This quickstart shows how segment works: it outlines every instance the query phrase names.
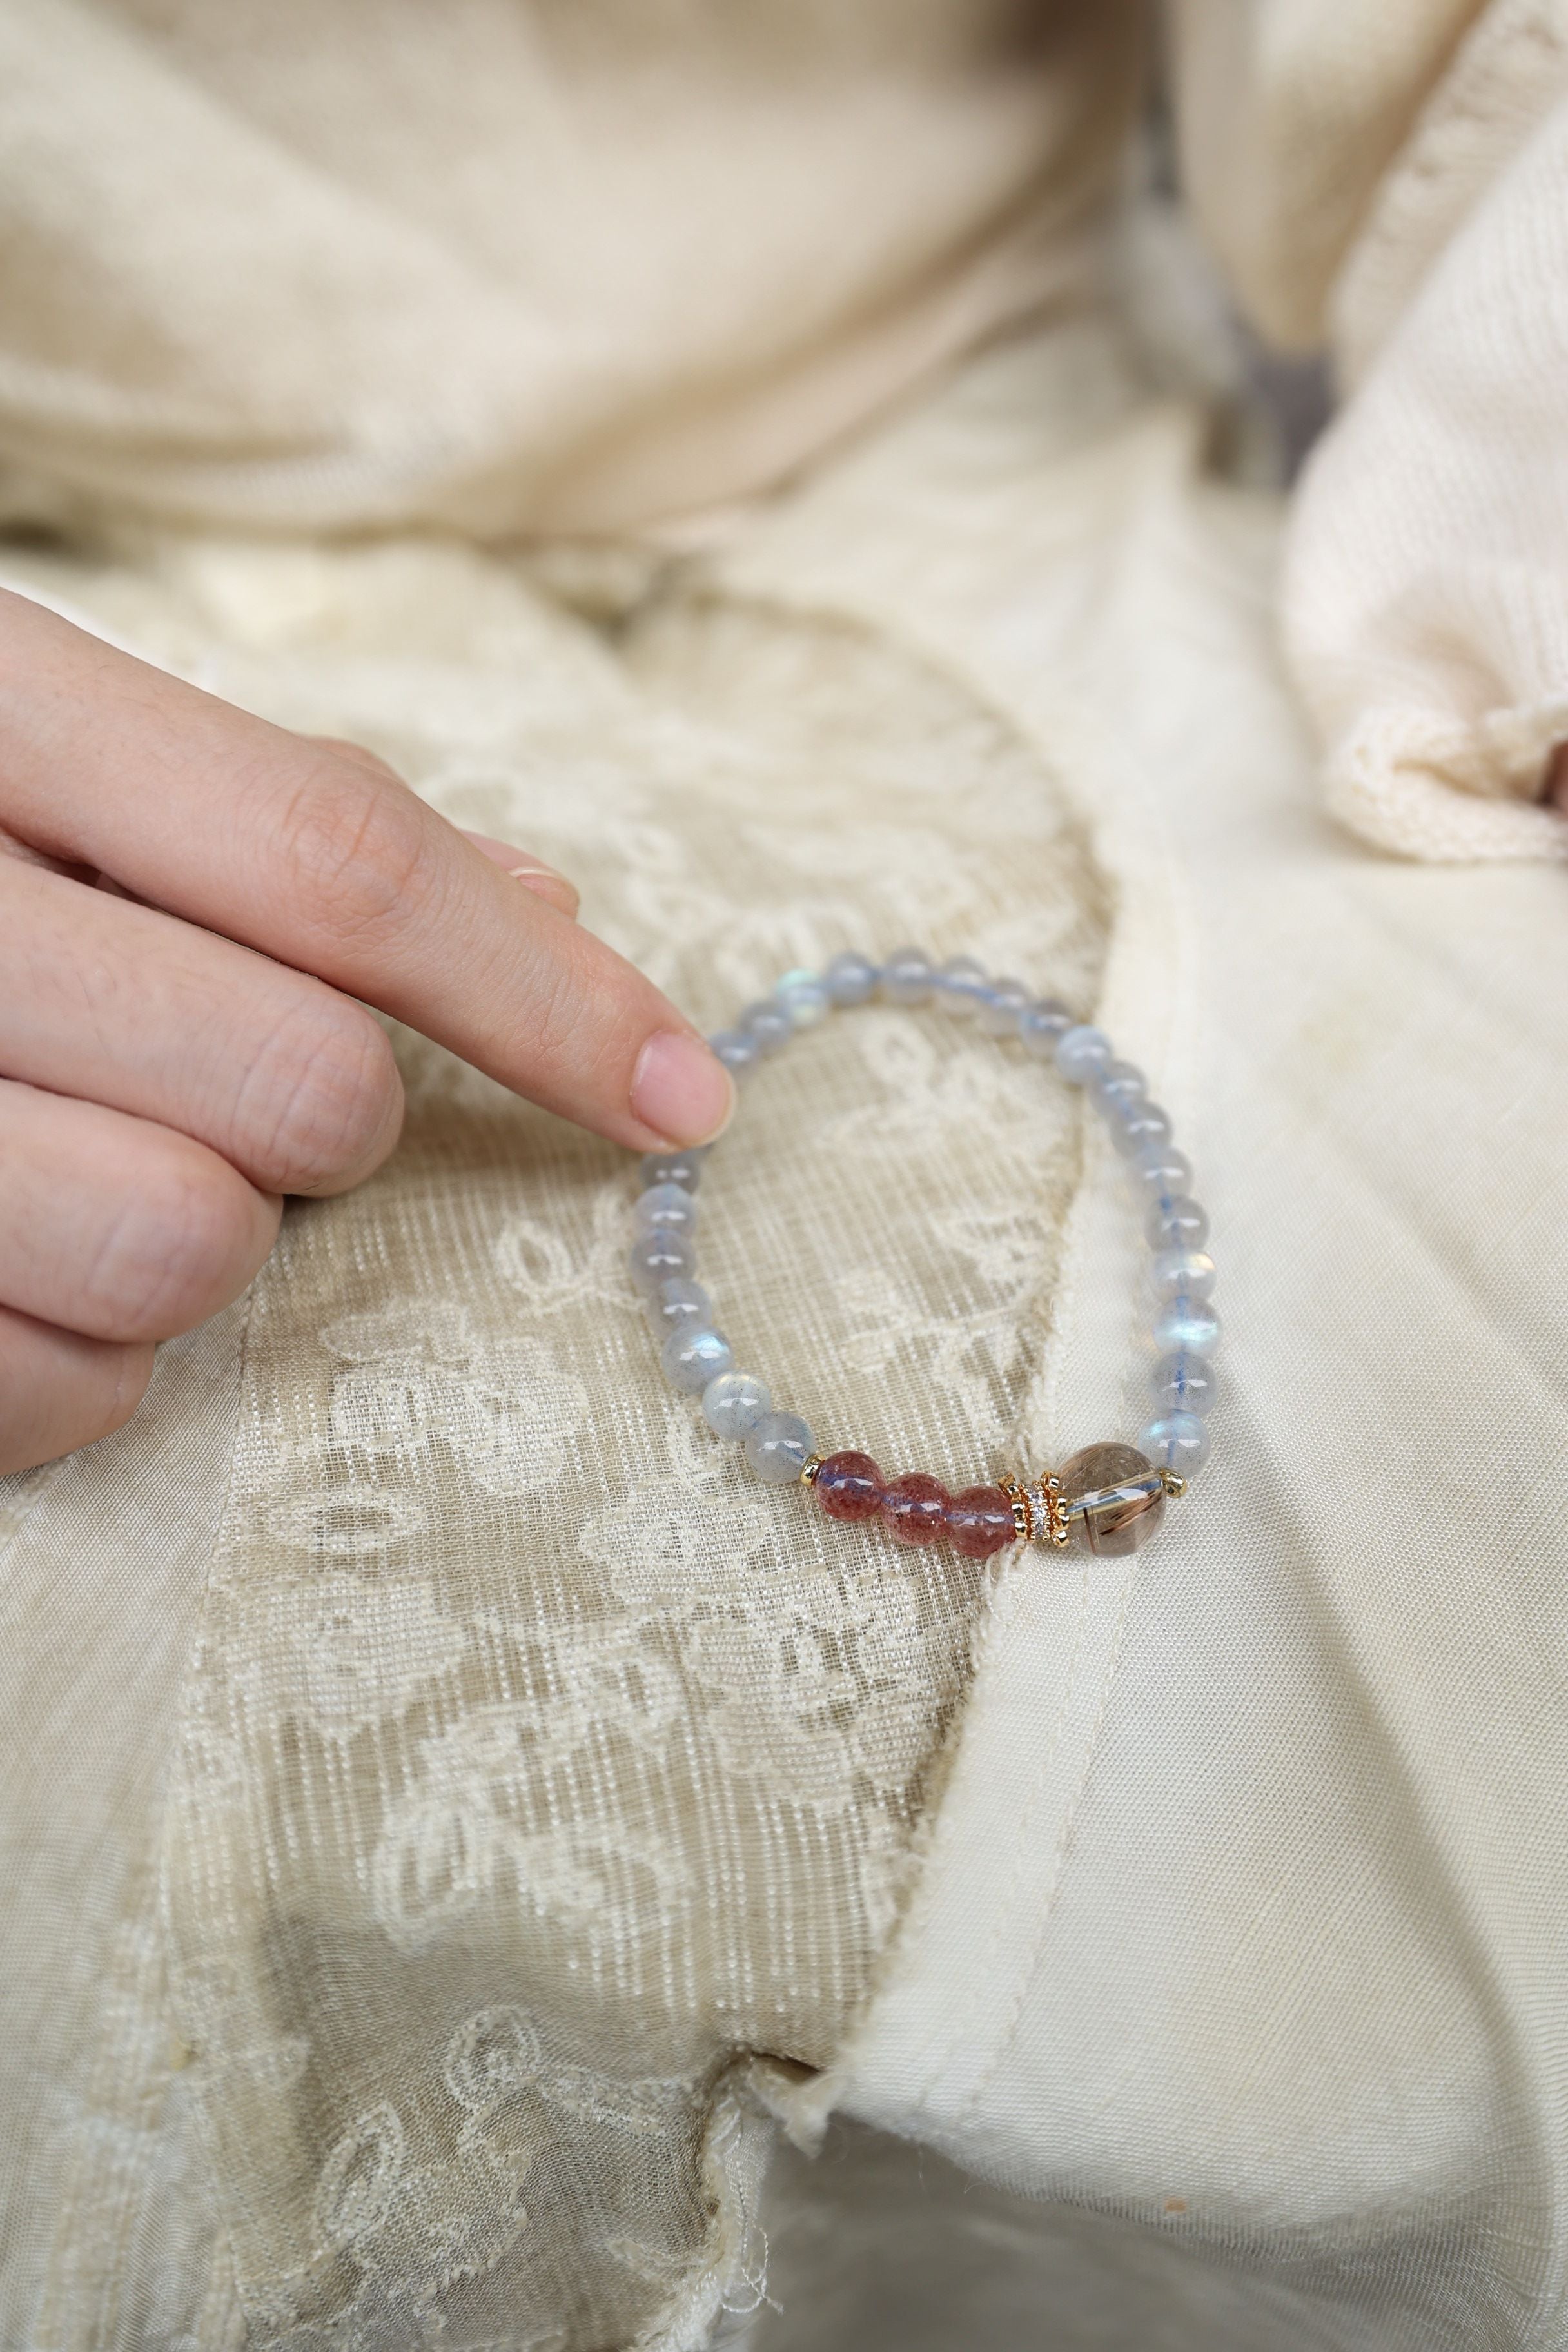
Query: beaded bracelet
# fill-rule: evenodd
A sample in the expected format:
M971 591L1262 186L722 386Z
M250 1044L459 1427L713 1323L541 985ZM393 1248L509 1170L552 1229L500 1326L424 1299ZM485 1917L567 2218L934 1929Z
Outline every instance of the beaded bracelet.
M1035 999L1021 981L989 978L975 959L959 956L936 968L920 949L902 948L879 967L859 953L837 954L821 974L795 970L709 1043L739 1080L829 1012L873 999L906 1007L935 1000L1054 1066L1095 1102L1144 1202L1158 1308L1152 1335L1159 1356L1150 1380L1157 1411L1132 1444L1090 1444L1054 1472L1028 1481L1010 1475L951 1495L933 1475L915 1471L887 1481L870 1456L855 1449L821 1456L802 1417L775 1410L765 1384L736 1368L729 1342L713 1325L711 1298L694 1278L698 1189L709 1148L645 1157L629 1262L668 1379L678 1391L700 1396L706 1422L719 1437L740 1442L752 1472L770 1483L805 1482L830 1517L855 1522L879 1517L900 1542L923 1545L945 1537L960 1553L978 1559L1027 1538L1111 1555L1134 1551L1160 1524L1168 1496L1180 1496L1210 1452L1205 1416L1216 1393L1211 1360L1221 1327L1211 1305L1215 1264L1204 1248L1209 1221L1190 1192L1191 1165L1172 1144L1172 1124L1134 1066L1113 1057L1110 1038L1051 998Z

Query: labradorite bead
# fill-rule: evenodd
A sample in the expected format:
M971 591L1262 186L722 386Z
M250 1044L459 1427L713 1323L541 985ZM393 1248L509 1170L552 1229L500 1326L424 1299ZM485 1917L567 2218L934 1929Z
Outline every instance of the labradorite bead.
M1117 1102L1114 1097L1104 1103L1108 1118L1108 1127L1115 1148L1124 1158L1132 1159L1138 1152L1169 1142L1173 1122L1160 1105L1139 1097L1130 1102Z
M640 1163L639 1171L645 1189L667 1182L680 1186L688 1193L695 1194L700 1182L702 1164L709 1147L699 1147L675 1153L645 1155Z
M1047 1061L1053 1060L1058 1042L1075 1024L1075 1017L1067 1007L1053 998L1046 997L1027 1005L1018 1017L1018 1033L1026 1050L1034 1057Z
M787 1483L797 1478L815 1449L810 1427L800 1416L774 1411L763 1416L747 1435L742 1444L748 1465L755 1474L769 1483Z
M1190 1298L1203 1301L1210 1297L1217 1276L1214 1259L1205 1250L1177 1247L1160 1251L1152 1262L1155 1292L1162 1299Z
M984 966L973 956L958 955L946 960L936 974L937 992L941 1001L954 1012L971 1014L977 1013L990 981Z
M672 1182L653 1185L638 1196L633 1205L634 1223L639 1234L646 1235L658 1231L693 1234L699 1212L694 1197L683 1188Z
M701 1410L710 1428L721 1438L737 1441L744 1438L772 1409L771 1394L763 1382L752 1375L731 1370L716 1376L702 1392Z
M1146 1234L1151 1247L1161 1253L1173 1249L1200 1251L1208 1235L1209 1221L1200 1204L1187 1195L1164 1196L1154 1202L1146 1222Z
M1105 1443L1084 1448L1063 1465L1058 1475L1068 1510L1069 1540L1077 1548L1101 1555L1121 1556L1133 1552L1154 1532L1163 1517L1166 1496L1154 1466L1142 1451L1120 1443ZM1075 1511L1071 1507L1076 1501L1084 1507Z
M755 1067L761 1057L761 1049L755 1038L737 1028L728 1028L713 1034L706 1041L716 1057L737 1077L747 1074Z
M797 967L784 974L774 988L774 1000L787 1013L793 1028L797 1030L816 1024L823 1019L830 1008L831 1001L824 978L813 971Z
M1157 1465L1167 1468L1186 1478L1202 1469L1210 1454L1210 1437L1205 1423L1193 1412L1178 1411L1163 1415L1149 1423L1140 1433L1139 1443Z
M644 1299L645 1317L661 1346L670 1330L681 1324L692 1325L710 1321L713 1302L702 1286L688 1276L676 1276L663 1282L657 1290Z
M1154 1366L1149 1381L1150 1394L1163 1413L1184 1412L1200 1415L1213 1410L1217 1392L1217 1379L1214 1367L1203 1357L1179 1349L1162 1357Z
M864 955L852 951L845 951L832 957L826 969L824 978L828 994L835 1006L851 1006L868 1002L875 992L880 976L879 968Z
M678 1326L669 1333L659 1351L662 1368L674 1387L685 1393L698 1393L705 1391L711 1381L732 1369L733 1355L726 1338L708 1325L688 1323Z
M744 1010L738 1024L742 1034L752 1038L761 1055L769 1055L782 1049L793 1034L795 1025L787 1009L774 998L757 1000Z
M1073 1084L1089 1085L1112 1057L1110 1041L1101 1030L1091 1025L1080 1024L1066 1031L1057 1044L1055 1054L1056 1065L1062 1076Z
M1185 1193L1193 1180L1193 1167L1186 1155L1165 1140L1142 1147L1131 1157L1131 1172L1142 1194L1157 1207Z
M1095 1091L1109 1110L1114 1106L1126 1107L1143 1098L1147 1092L1147 1080L1142 1071L1130 1062L1113 1059L1103 1066L1094 1083Z
M651 1295L666 1282L677 1277L689 1277L694 1272L695 1254L689 1238L683 1234L661 1231L637 1238L628 1253L628 1263L633 1280L641 1290Z
M1219 1343L1221 1333L1220 1320L1213 1307L1204 1301L1180 1298L1170 1303L1158 1314L1152 1329L1155 1345L1163 1352L1181 1351L1204 1356L1212 1354Z
M1016 1034L1020 1019L1030 1001L1030 992L1021 981L1008 976L994 981L981 997L978 1010L979 1024L984 1033L996 1035Z
M889 957L882 971L880 983L881 993L888 1002L901 1005L924 1003L932 993L934 975L929 956L920 948L903 947Z

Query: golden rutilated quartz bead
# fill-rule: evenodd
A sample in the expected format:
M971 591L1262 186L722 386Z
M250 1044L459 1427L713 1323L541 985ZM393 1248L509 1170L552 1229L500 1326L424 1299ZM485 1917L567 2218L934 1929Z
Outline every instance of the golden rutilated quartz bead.
M1122 1444L1106 1443L1084 1448L1061 1467L1058 1475L1065 1498L1065 1512L1073 1546L1100 1555L1123 1556L1137 1550L1160 1526L1166 1506L1166 1488L1163 1475L1138 1449Z

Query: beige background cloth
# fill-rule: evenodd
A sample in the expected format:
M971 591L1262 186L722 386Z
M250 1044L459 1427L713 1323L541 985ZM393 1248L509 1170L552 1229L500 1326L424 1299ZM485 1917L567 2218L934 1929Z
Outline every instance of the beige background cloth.
M1226 1272L1227 1403L1215 1470L1138 1561L927 1575L752 1485L663 1391L616 1268L624 1173L412 1038L409 1144L361 1194L300 1209L248 1299L163 1359L145 1412L105 1447L6 1485L1 2315L16 2346L682 2346L747 2326L759 2345L922 2340L878 2279L910 2195L853 2155L836 2228L865 2289L767 2308L758 2204L772 2110L806 2144L832 2109L935 2148L986 2181L995 2296L921 2306L932 2347L956 2306L1013 2341L1034 2296L1053 2343L1453 2347L1564 2342L1562 1586L1563 1182L1550 1116L1565 930L1548 865L1446 873L1373 857L1328 827L1275 639L1279 502L1209 480L1197 404L1152 389L1146 347L1088 292L1091 228L1125 126L1134 42L1119 11L920 19L917 74L878 9L748 21L728 47L708 10L671 10L646 56L621 12L472 11L463 38L500 61L478 89L443 18L314 13L309 56L282 18L16 4L2 15L8 242L0 418L10 509L88 536L8 560L6 578L286 723L367 740L456 818L526 839L589 882L586 916L710 1019L792 962L915 933L1095 1001L1191 1134ZM1544 620L1477 668L1478 633L1549 596L1552 496L1517 289L1550 260L1551 94L1535 73L1528 150L1500 134L1527 101L1512 11L1391 13L1371 58L1352 10L1268 7L1186 19L1185 139L1214 138L1201 205L1280 173L1242 289L1298 275L1303 171L1359 193L1305 274L1356 383L1298 501L1285 604L1296 660L1336 745L1377 710L1414 578L1437 599L1383 771L1426 791L1399 845L1535 846L1562 837L1529 796L1560 671ZM709 1254L749 1356L824 1429L952 1476L1054 1457L1138 1418L1134 1239L1128 1205L1061 1096L937 1021L868 1012L767 1076L713 1167ZM605 524L752 489L900 390L904 409L682 562L631 542L480 553L453 530ZM1516 561L1522 602L1464 604L1459 530L1500 527L1470 466L1546 483ZM907 397L938 356L1055 298L1052 321ZM706 179L623 184L664 119ZM1460 439L1412 433L1461 356ZM495 177L523 126L534 177L514 204ZM609 208L568 171L596 125ZM1458 141L1465 185L1415 205ZM347 522L384 535L331 549L297 534ZM1192 110L1223 62L1232 103Z

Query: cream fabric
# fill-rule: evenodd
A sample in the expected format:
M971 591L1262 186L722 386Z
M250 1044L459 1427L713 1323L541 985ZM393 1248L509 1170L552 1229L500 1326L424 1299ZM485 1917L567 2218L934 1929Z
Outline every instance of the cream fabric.
M731 499L771 483L955 352L1083 282L1097 204L1117 170L1139 63L1139 13L1087 0L677 0L650 10L631 0L6 0L0 20L0 511L165 517L285 529L438 522L489 539L529 530L610 530Z
M1329 341L1347 398L1301 483L1280 603L1292 668L1325 747L1327 795L1335 814L1384 850L1447 860L1568 856L1568 824L1538 806L1550 752L1568 733L1568 492L1558 385L1568 347L1568 252L1563 230L1568 167L1568 13L1558 0L1408 0L1368 9L1354 0L1175 0L1177 83L1185 179L1208 236L1264 331L1290 344Z

